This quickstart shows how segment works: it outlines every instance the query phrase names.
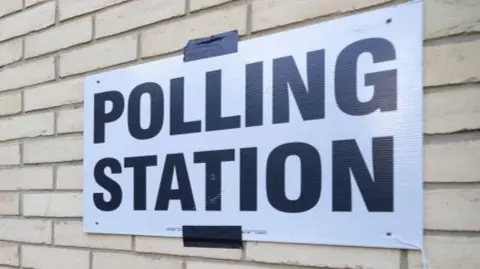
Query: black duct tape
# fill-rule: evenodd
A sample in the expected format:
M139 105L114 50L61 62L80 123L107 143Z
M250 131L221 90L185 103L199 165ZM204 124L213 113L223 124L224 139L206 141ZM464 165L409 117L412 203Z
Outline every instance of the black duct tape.
M226 32L207 37L191 40L186 45L183 50L184 58L183 57L184 62L188 62L212 57L235 53L238 51L238 33L235 29L234 31Z
M243 248L242 231L242 226L182 226L183 237L183 241L184 247L218 248L222 248L235 249Z

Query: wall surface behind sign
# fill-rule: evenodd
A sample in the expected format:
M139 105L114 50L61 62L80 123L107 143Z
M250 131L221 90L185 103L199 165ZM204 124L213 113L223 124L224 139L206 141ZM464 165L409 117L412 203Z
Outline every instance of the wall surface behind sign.
M133 236L86 235L82 233L82 114L83 78L88 74L163 58L178 53L187 40L237 28L243 39L326 20L406 1L369 0L52 0L0 0L0 268L71 269L161 269L186 269L339 268L412 269L421 268L420 253L397 250L259 243L247 243L245 250L184 249L180 239L153 238ZM480 0L425 0L425 45L424 49L425 137L425 242L426 254L435 269L480 269L480 124Z

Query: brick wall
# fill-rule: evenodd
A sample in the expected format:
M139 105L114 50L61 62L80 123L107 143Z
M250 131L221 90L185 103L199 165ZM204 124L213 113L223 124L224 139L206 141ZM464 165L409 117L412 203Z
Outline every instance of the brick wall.
M0 268L71 269L162 269L253 269L336 268L421 269L420 253L397 250L259 243L247 243L245 250L184 249L180 239L131 236L86 235L82 233L82 118L83 78L88 74L162 58L178 53L188 39L237 28L243 39L358 12L405 1L371 0L79 0L0 0ZM424 49L425 121L425 251L434 268L443 269L480 269L480 125L480 0L425 0L425 45Z

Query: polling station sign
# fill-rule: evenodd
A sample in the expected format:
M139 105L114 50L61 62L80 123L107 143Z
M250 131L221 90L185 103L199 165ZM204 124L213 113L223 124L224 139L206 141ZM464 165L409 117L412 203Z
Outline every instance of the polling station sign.
M88 233L119 234L183 237L186 229L194 227L239 227L242 240L398 248L422 248L422 116L422 3L417 1L293 29L239 42L236 52L188 61L181 55L90 76L85 80L84 133L84 231Z

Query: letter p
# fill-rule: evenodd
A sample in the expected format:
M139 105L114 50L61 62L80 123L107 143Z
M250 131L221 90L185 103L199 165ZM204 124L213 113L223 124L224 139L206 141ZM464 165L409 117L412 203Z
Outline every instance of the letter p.
M120 118L124 110L125 105L123 96L120 92L116 91L110 91L108 92L99 93L94 95L94 144L103 143L105 142L105 131L106 123L113 122ZM112 109L108 112L106 112L106 104L109 100L112 104Z

